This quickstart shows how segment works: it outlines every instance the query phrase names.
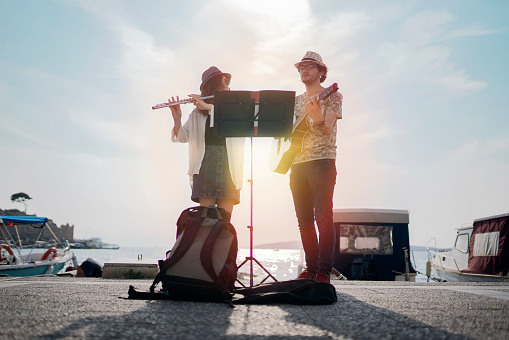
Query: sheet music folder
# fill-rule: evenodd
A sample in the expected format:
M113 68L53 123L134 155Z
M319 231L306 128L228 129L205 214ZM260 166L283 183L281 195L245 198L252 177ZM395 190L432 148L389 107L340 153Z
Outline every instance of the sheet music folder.
M293 120L295 100L295 91L265 90L260 91L216 91L214 95L214 120L213 133L216 136L227 137L286 137L291 135L293 126Z

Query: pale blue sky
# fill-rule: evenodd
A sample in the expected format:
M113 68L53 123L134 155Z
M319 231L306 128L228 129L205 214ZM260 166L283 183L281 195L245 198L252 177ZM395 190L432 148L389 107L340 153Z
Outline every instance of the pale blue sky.
M319 52L330 69L325 86L337 81L344 96L343 120L338 122L338 175L334 202L336 208L378 208L410 210L410 243L423 246L434 236L441 247L451 245L454 229L481 217L509 212L509 114L509 65L509 3L504 1L274 1L260 0L251 2L230 0L173 2L163 1L90 1L0 1L0 152L3 160L1 169L0 208L23 208L9 201L13 193L24 192L33 197L27 212L52 218L57 224L74 223L77 237L100 237L111 243L169 246L174 242L175 222L181 210L192 205L187 177L187 145L172 144L168 135L173 124L168 110L152 111L150 107L172 96L198 92L202 72L212 64L232 74L232 90L288 89L302 93L304 88L293 65L309 50ZM299 239L287 177L268 171L270 138L255 139L254 206L255 244ZM240 246L247 247L250 205L249 166L246 162L245 182L240 205L235 208L233 222L239 233ZM192 109L191 105L183 106L185 117Z

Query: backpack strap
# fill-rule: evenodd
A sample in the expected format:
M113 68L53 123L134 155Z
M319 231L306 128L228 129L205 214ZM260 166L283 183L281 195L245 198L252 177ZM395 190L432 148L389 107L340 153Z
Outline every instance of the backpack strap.
M199 218L189 218L183 237L178 247L173 251L171 256L164 261L150 288L150 291L153 293L156 285L160 282L162 277L167 269L174 265L177 261L181 259L183 255L187 252L193 243L203 219Z
M205 207L202 213L201 217L203 218L207 217L214 218L218 220L224 220L222 216L220 211L226 212L224 209L216 207L215 205L210 205L206 207ZM209 216L209 209L212 210L214 210L216 214L216 216Z
M205 271L211 278L217 286L221 288L224 292L228 292L228 290L224 284L219 280L218 276L215 272L212 261L213 258L212 253L216 241L222 231L224 226L229 223L222 221L217 221L210 232L205 241L203 245L200 255L201 262Z
M195 207L191 207L184 210L179 217L176 224L177 226L177 238L184 231L186 227L187 221L190 218L199 218L199 213L206 207L196 206Z

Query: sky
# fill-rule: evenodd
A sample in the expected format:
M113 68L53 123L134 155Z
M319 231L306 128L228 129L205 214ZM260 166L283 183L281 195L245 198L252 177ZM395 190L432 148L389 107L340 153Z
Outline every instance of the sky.
M425 245L434 237L438 247L452 246L456 229L486 216L509 213L509 20L509 1L395 1L278 0L236 1L232 0L144 1L47 1L0 1L0 209L24 209L23 204L10 202L11 195L22 191L30 196L27 213L48 217L58 224L74 224L76 238L100 237L105 242L128 246L173 246L177 219L183 209L193 206L187 172L188 144L171 143L170 134L173 123L169 109L151 110L151 106L164 102L171 96L199 93L202 72L212 65L232 74L231 90L287 90L302 93L305 89L294 66L308 50L320 53L329 70L325 86L337 82L343 95L343 119L338 122L338 174L334 197L334 208L393 209L410 211L410 244ZM300 240L289 185L289 176L269 171L271 137L255 137L253 142L253 163L248 139L241 203L234 208L232 222L238 233L240 247L249 247L249 218L253 218L254 244ZM190 104L181 106L185 120L194 107ZM253 207L252 211L248 178L253 180Z

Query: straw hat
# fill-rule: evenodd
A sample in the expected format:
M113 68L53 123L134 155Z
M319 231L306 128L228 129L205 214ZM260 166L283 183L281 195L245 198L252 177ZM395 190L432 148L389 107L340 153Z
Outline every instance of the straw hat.
M213 66L210 67L210 68L205 71L202 75L202 82L200 86L200 90L202 90L203 86L210 80L215 76L220 75L225 75L230 81L231 77L231 74L221 72L217 67Z
M295 64L294 64L296 68L298 68L302 62L311 62L315 64L319 65L325 68L326 73L328 69L327 67L323 62L321 57L318 53L310 51L307 51L301 61Z

